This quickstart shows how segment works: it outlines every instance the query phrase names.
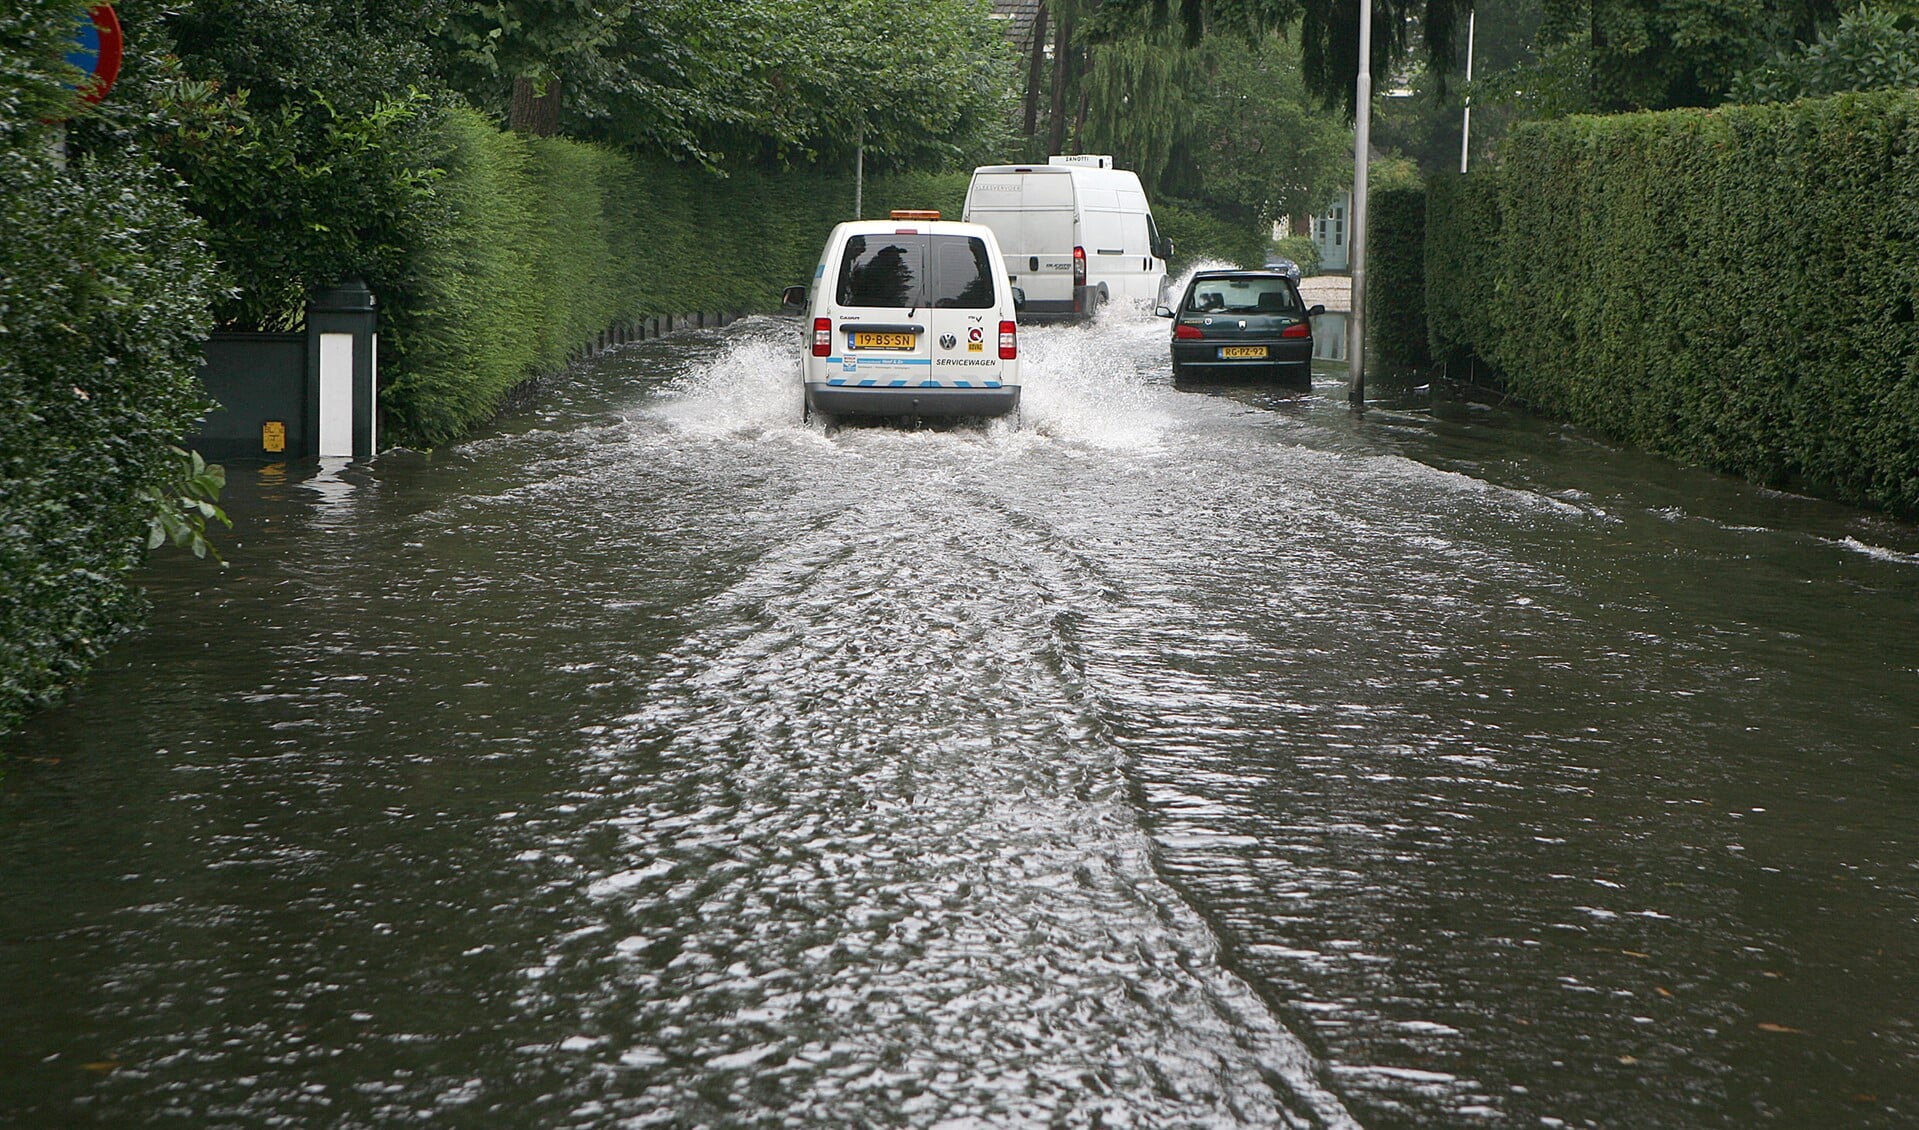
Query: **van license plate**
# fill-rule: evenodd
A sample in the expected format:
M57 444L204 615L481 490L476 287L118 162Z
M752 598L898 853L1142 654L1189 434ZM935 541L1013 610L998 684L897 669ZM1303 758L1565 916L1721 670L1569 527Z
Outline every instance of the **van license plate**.
M1219 358L1224 359L1249 359L1266 358L1268 351L1266 346L1222 346L1219 350Z
M909 333L871 332L856 332L852 334L854 348L910 350L916 346L916 335Z

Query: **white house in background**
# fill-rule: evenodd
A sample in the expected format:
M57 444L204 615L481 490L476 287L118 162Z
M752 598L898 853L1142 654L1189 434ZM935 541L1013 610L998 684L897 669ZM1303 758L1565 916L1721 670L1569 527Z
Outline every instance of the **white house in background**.
M1318 251L1321 273L1335 273L1349 271L1348 223L1351 195L1349 191L1341 193L1326 209L1314 214L1311 219L1310 235Z

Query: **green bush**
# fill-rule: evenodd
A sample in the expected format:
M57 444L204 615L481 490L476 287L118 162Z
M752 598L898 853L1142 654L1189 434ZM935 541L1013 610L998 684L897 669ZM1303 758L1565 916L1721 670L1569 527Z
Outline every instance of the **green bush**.
M1169 265L1169 271L1177 275L1205 261L1221 261L1244 267L1262 266L1270 243L1269 233L1170 202L1156 202L1153 206L1155 222L1161 233L1175 243L1176 253Z
M1435 194L1429 301L1435 350L1449 358L1468 350L1496 367L1510 392L1541 410L1670 457L1852 502L1919 515L1919 241L1919 93L1903 91L1763 106L1572 119L1523 126L1508 139L1490 191L1476 179Z
M1370 192L1368 202L1366 324L1369 361L1385 372L1408 372L1424 368L1428 363L1425 293L1425 248L1426 192L1416 184Z
M0 368L0 732L14 726L27 710L51 703L139 616L139 595L127 584L126 572L141 560L154 497L167 494L180 473L173 446L207 407L197 377L212 292L212 262L197 238L199 231L151 164L129 155L79 159L62 172L40 144L23 149L0 148Z
M1270 253L1279 257L1291 260L1299 266L1303 277L1320 274L1321 264L1318 246L1309 236L1290 236L1274 240L1269 249Z

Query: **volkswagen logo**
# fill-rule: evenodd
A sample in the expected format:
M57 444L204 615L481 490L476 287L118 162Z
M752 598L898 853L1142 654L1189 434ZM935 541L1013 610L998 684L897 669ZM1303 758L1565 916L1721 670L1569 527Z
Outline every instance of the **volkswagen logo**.
M941 349L948 350L954 349L957 343L956 335L950 334L943 334L940 338Z

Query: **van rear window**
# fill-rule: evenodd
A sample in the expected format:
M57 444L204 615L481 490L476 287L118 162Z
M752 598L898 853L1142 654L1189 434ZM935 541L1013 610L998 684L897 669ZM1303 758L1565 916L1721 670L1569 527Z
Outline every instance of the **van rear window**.
M850 236L842 260L836 288L837 304L856 307L985 309L997 304L986 242L970 235L884 234Z

